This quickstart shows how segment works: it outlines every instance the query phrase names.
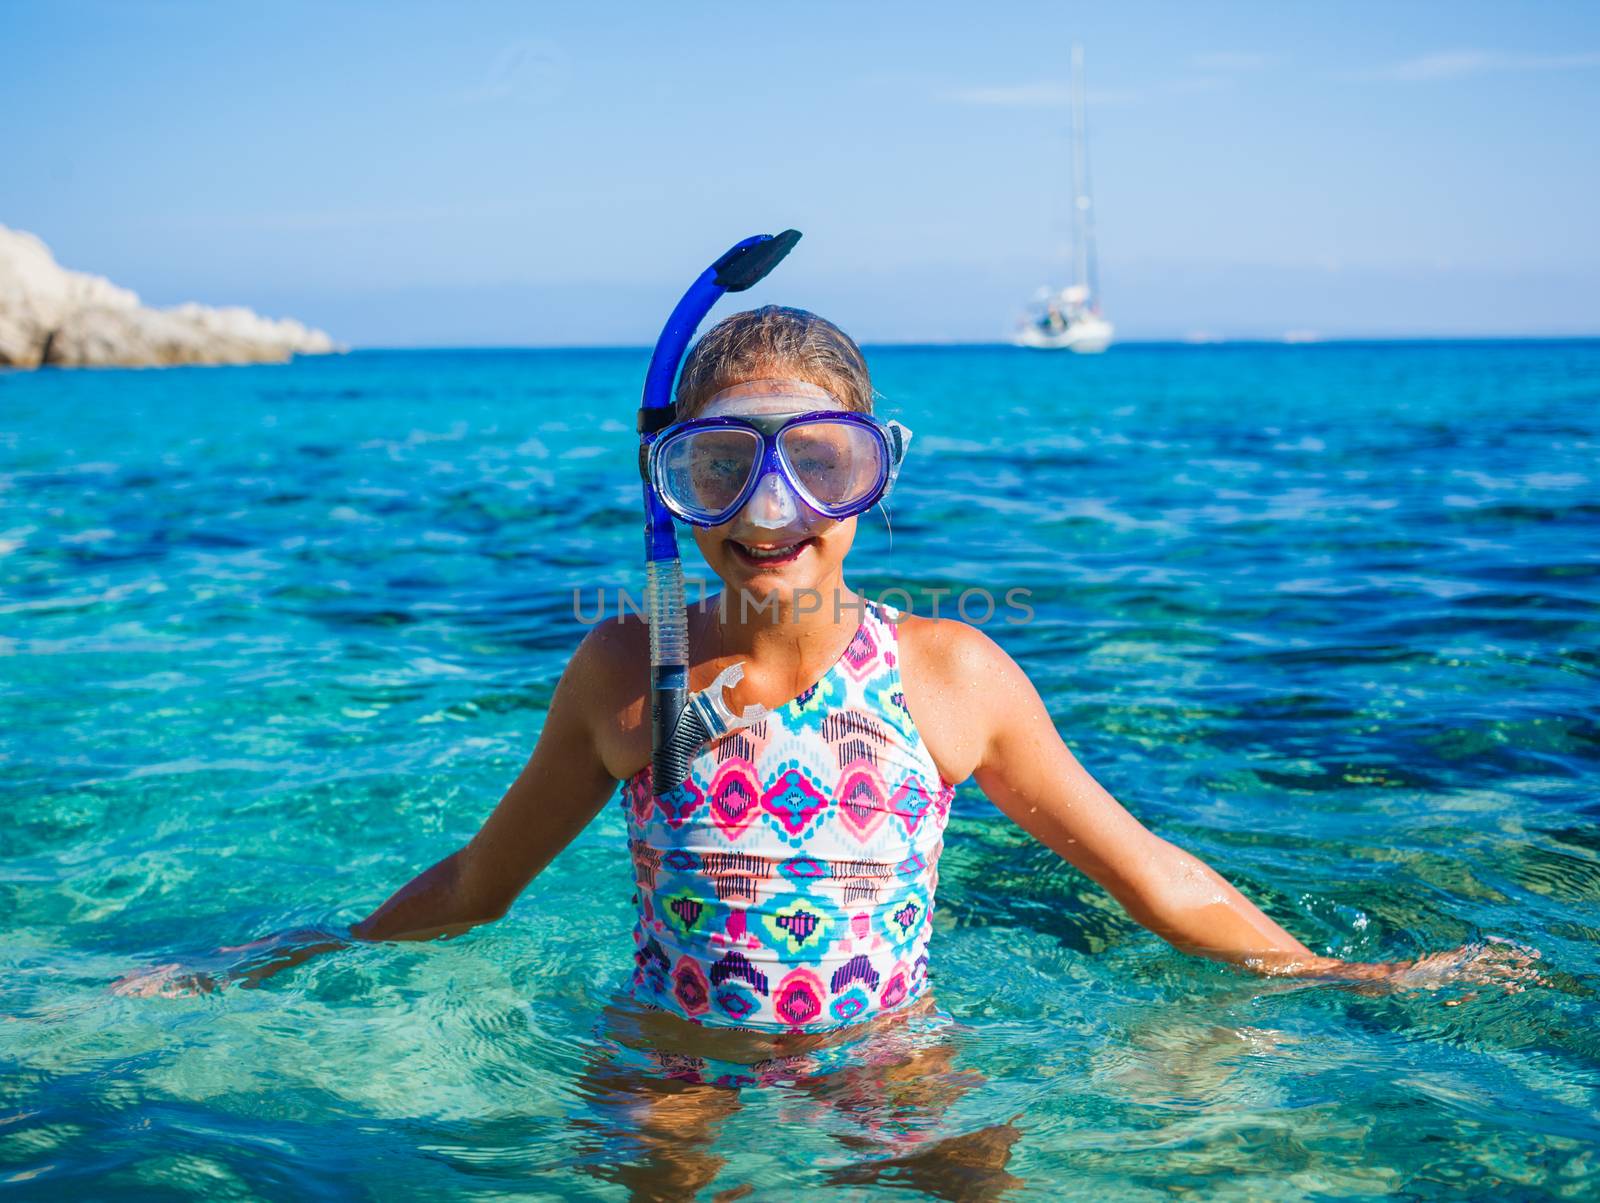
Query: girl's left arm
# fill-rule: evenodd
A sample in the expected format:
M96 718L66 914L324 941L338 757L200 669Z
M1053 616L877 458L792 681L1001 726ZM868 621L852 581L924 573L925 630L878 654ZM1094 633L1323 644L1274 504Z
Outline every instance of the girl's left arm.
M1534 976L1527 962L1539 954L1508 943L1471 946L1412 962L1356 963L1317 955L1257 907L1209 865L1147 829L1085 770L1062 740L1036 688L1012 658L982 632L962 624L940 622L942 648L934 704L942 710L955 705L966 728L964 759L979 787L1009 818L1106 889L1136 921L1183 951L1232 962L1259 973L1388 981L1426 986L1447 979L1497 980Z

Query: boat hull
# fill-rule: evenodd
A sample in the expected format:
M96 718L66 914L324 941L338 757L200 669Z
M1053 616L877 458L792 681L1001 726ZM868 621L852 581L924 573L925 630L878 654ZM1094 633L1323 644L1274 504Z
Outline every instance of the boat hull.
M1110 322L1092 318L1072 323L1063 330L1055 332L1046 331L1031 323L1018 330L1013 340L1014 345L1030 349L1047 350L1067 350L1080 354L1097 354L1105 351L1113 341L1114 327Z

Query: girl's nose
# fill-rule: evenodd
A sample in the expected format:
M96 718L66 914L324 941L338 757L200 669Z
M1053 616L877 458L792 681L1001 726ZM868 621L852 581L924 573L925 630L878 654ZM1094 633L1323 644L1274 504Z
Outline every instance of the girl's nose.
M799 505L789 485L775 472L769 472L760 482L746 505L744 512L748 521L761 528L777 530L794 524L800 517Z

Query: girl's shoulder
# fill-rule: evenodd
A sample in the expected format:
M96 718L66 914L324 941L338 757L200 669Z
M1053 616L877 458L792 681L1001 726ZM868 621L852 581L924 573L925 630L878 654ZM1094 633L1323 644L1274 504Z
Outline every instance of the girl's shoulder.
M557 690L572 693L598 757L612 776L622 780L649 760L649 693L650 681L648 624L633 614L603 620L589 629L572 654Z
M988 723L999 708L994 704L999 697L1014 694L1021 671L1009 655L980 628L961 620L943 616L935 618L903 613L894 621L900 653L899 666L906 704L923 739L946 780L957 783L966 779L979 765L989 737Z
M650 690L650 650L649 625L642 615L632 610L625 610L615 616L605 618L591 625L574 652L567 673L589 678L620 704L635 703ZM701 629L712 612L703 603L688 606L692 671L695 676L707 675L708 670L699 662L703 659Z
M637 692L648 683L649 625L636 615L626 614L604 619L589 628L572 655L568 668L568 674L580 675L598 685L610 685L620 692Z
M980 628L963 620L946 616L926 617L903 611L897 612L880 604L878 609L895 627L898 641L903 647L903 668L908 665L921 676L938 684L955 687L1002 663L1012 663L1006 652Z
M651 679L649 625L638 613L626 611L592 625L580 642L568 663L561 687L574 693L599 756L614 777L624 780L650 761ZM691 666L689 686L692 691L708 686L723 666L718 660L705 656L704 628L715 609L699 603L689 605Z

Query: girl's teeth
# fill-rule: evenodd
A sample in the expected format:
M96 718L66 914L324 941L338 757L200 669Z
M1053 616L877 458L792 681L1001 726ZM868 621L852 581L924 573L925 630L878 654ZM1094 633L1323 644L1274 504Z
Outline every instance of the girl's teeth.
M788 555L795 550L793 546L770 549L764 549L746 546L744 550L753 558L761 559L780 558Z

